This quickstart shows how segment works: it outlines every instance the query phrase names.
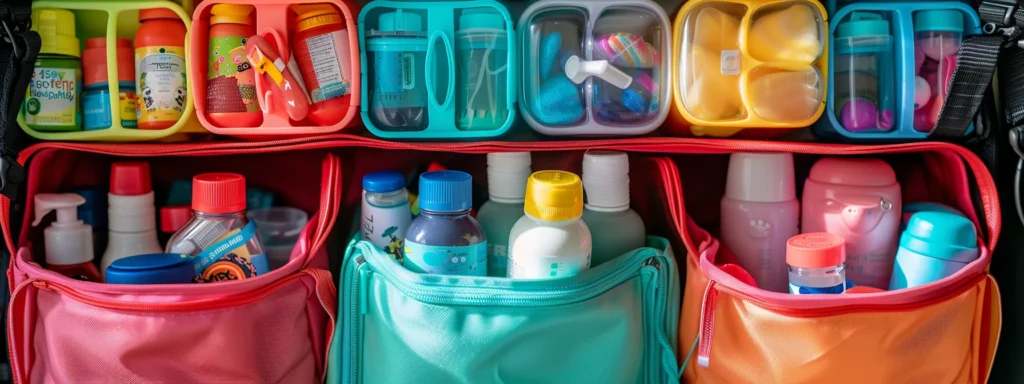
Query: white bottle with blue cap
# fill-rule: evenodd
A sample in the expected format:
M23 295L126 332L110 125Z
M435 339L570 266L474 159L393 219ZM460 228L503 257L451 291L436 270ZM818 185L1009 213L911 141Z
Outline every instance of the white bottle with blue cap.
M406 268L414 272L434 274L481 276L487 276L487 240L483 227L469 214L472 207L472 179L469 174L457 171L424 172L420 177L419 186L419 199L420 215L413 220L406 235L404 255Z
M404 260L403 253L405 235L412 219L407 192L405 188L406 180L401 173L393 171L382 171L368 174L362 179L363 193L362 199L360 232L363 240L371 241L390 255L401 264Z
M957 214L937 211L923 211L914 214L910 219L900 239L900 245L897 252L889 288L891 290L915 287L939 280L955 273L979 257L976 229L970 220Z

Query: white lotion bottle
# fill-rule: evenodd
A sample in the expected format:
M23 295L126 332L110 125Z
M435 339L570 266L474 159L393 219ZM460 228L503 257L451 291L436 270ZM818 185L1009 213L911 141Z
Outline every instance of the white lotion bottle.
M600 265L630 251L646 246L646 230L643 220L630 206L630 186L628 157L626 153L606 150L590 150L584 155L582 177L586 200L582 217L593 235L593 254L592 265Z
M592 240L590 231L581 218L583 212L582 183L579 177L572 173L561 171L540 171L532 174L527 184L524 208L525 214L514 225L509 236L510 240L508 267L508 277L515 279L548 279L565 277L575 275L589 268L591 263Z
M156 231L156 218L149 163L132 161L129 162L117 162L111 165L108 219L108 244L101 261L101 271L105 279L107 267L116 260L131 256L164 252L159 243Z
M508 153L491 153L487 155L487 171L489 200L483 204L478 213L477 220L483 228L488 240L488 276L507 277L507 262L510 231L523 214L524 210L526 184L531 174L531 156L529 152L510 152Z

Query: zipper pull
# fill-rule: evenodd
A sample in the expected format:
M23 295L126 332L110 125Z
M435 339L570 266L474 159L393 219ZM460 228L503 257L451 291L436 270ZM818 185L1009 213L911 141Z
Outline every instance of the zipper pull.
M367 265L364 256L360 256L355 259L359 275L360 282L359 286L360 304L360 315L365 315L369 304L369 294L367 289L369 282L369 272L366 267Z
M697 361L698 365L707 368L710 363L711 346L714 330L715 317L714 316L718 292L714 287L715 282L710 280L706 289L702 304L700 322L700 329L698 335L699 340Z
M661 264L657 257L652 257L647 259L643 262L641 266L643 267L652 266L656 269L660 271Z
M38 288L47 290L52 291L53 289L47 281L43 280L38 280L31 283Z

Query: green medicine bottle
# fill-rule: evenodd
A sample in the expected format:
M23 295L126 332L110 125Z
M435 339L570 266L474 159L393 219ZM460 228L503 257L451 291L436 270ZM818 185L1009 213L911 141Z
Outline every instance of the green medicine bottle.
M23 111L26 124L37 131L74 131L83 129L79 98L81 87L81 70L80 45L75 33L75 21L73 12L61 9L32 9L32 29L40 34L42 43L25 99Z

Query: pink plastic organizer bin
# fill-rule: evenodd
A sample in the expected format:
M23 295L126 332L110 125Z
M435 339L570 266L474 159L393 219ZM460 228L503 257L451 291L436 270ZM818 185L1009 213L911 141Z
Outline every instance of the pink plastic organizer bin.
M196 90L193 97L196 113L203 127L216 134L256 139L287 136L298 136L331 133L353 125L359 121L359 102L361 95L358 31L353 15L359 12L358 6L346 0L208 0L199 2L193 15L192 30L189 40L191 74L189 87ZM328 126L317 125L308 118L301 121L295 121L278 114L263 112L263 121L258 127L218 127L208 118L206 97L208 62L208 47L210 24L210 8L217 4L239 4L254 6L253 18L256 33L275 45L282 56L292 57L292 39L295 32L295 13L290 7L297 4L329 4L337 8L347 22L345 31L349 40L351 66L349 104L343 119L339 123Z

